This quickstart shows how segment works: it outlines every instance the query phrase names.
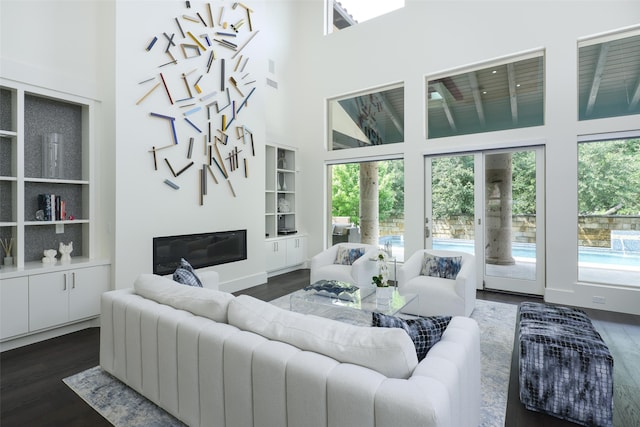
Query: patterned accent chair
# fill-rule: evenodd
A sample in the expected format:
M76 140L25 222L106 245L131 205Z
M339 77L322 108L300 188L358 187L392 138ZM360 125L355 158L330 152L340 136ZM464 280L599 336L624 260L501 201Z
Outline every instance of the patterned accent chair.
M377 274L377 267L375 262L371 260L376 254L378 250L377 246L359 243L340 243L330 247L312 258L310 268L310 282L314 283L320 280L336 280L350 283L359 287L372 285L372 277ZM364 254L350 264L344 259L341 260L337 259L339 250L352 250L364 247Z
M422 316L434 316L438 315L457 316L470 316L474 309L476 296L476 280L475 257L471 254L463 252L425 249L413 254L398 271L398 289L401 294L418 294L418 300L410 304L402 310L404 313Z

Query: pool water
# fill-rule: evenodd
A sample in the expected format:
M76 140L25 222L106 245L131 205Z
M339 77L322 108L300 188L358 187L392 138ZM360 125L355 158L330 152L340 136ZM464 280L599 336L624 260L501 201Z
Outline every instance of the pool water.
M579 262L606 265L640 267L640 252L624 252L601 248L593 248L579 247ZM433 239L433 248L440 250L455 250L465 252L473 253L473 241L465 240L453 240ZM526 258L535 259L536 253L534 244L512 244L512 256L518 258Z

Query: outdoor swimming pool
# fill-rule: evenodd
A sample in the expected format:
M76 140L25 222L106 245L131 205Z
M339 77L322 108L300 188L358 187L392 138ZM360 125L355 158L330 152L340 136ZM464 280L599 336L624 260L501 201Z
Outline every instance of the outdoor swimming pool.
M640 252L624 252L601 248L595 248L579 247L579 263L585 263L605 265L627 266L640 268ZM433 239L433 248L443 250L454 250L473 253L473 241L463 240ZM535 259L535 246L532 244L522 244L514 243L512 246L512 255L517 258L526 258Z

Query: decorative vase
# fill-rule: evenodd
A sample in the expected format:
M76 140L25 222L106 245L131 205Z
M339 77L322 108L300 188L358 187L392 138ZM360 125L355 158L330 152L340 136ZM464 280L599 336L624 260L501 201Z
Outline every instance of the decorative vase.
M13 257L11 256L5 256L3 262L5 266L12 266L13 264Z
M384 287L376 287L376 303L379 305L388 306L392 297L393 292L395 288L388 286Z
M63 178L63 135L56 133L43 134L42 143L42 178Z

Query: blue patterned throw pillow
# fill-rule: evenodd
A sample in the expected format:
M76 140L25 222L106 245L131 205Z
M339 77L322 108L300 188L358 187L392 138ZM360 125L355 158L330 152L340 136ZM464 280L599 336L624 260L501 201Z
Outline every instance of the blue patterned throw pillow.
M179 283L191 286L199 287L203 287L201 281L197 276L192 266L183 258L181 258L180 264L177 268L173 274L173 280Z
M451 320L451 316L440 316L422 317L414 319L403 319L396 317L374 312L372 315L372 327L379 327L401 328L405 330L412 340L416 349L418 361L424 359L430 349L440 340L443 333Z
M461 256L455 257L441 257L428 254L425 254L420 275L451 279L455 279L461 268L462 258Z
M337 252L336 258L334 264L351 265L359 258L365 253L365 247L350 248L343 246L339 246Z

